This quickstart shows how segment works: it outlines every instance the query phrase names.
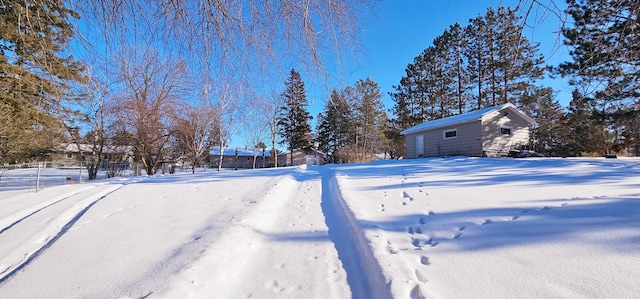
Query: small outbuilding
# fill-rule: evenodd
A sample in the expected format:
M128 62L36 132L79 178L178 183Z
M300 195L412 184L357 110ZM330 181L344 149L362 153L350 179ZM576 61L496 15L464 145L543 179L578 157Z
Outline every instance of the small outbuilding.
M463 114L426 122L405 130L400 133L406 137L405 158L433 157L442 156L505 156L512 150L529 143L531 125L536 125L536 121L510 103L478 110Z

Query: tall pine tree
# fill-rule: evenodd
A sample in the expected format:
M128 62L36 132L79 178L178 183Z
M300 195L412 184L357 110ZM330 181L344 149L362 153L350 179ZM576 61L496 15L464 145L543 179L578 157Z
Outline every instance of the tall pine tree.
M586 97L577 90L573 90L572 99L569 105L564 125L571 128L566 137L567 143L565 151L568 156L597 155L601 155L608 154L611 148L610 140L612 140L610 133L605 128L604 122L598 115L598 110L595 99Z
M532 130L533 150L548 156L567 156L563 151L565 147L565 137L567 136L569 128L563 124L564 116L562 108L558 101L554 97L552 88L536 88L533 92L527 93L522 96L520 100L520 109L536 120L537 124Z
M74 97L71 86L76 82L81 80L83 67L64 51L73 35L71 21L77 14L66 7L62 1L52 0L29 1L21 0L4 0L0 5L0 120L3 124L0 130L0 160L6 162L35 157L52 148L57 140L59 143L66 127L62 121L70 112L64 101Z
M285 89L281 94L284 104L281 108L278 120L279 133L284 143L288 146L290 153L290 163L293 164L293 152L296 150L307 150L311 149L312 145L311 127L309 122L312 118L307 110L308 104L305 87L300 75L295 69L292 69L289 76L285 82Z
M353 117L351 107L345 96L340 92L334 89L329 100L325 105L324 111L320 115L318 121L318 127L317 131L320 150L327 153L330 161L334 163L339 163L343 162L339 154L340 150L350 143L350 128Z
M356 125L354 132L357 136L353 139L359 141L355 145L361 157L355 157L361 161L370 160L373 154L382 153L382 147L385 142L384 132L386 128L387 117L384 110L384 106L381 100L382 98L378 84L369 78L357 81L354 86L354 96L352 100L354 109L354 122Z
M640 136L640 129L637 125L640 121L640 56L640 3L632 0L568 0L567 14L574 20L563 31L565 45L569 47L572 60L560 65L559 70L562 75L571 76L570 83L580 90L583 95L594 99L594 107L605 121L603 134L614 134L615 144L611 148L617 152L622 147L640 148L640 141L636 136Z
M566 45L570 47L570 54L573 60L562 64L560 68L564 75L573 75L573 84L582 87L591 87L585 92L590 96L594 96L597 101L628 101L638 105L640 97L640 68L637 63L640 59L640 6L637 1L627 0L568 0L567 12L575 21L563 31Z

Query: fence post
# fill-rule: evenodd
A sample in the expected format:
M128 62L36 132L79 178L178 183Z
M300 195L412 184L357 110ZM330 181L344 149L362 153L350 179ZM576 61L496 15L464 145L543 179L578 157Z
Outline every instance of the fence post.
M40 187L39 184L40 176L41 164L42 163L38 162L37 175L36 184L36 188L35 192L37 193Z

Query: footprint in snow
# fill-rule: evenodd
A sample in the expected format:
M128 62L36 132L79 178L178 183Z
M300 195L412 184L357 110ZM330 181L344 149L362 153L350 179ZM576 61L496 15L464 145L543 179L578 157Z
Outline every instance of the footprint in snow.
M456 228L456 231L462 231L467 227L463 225L459 226Z
M396 254L398 253L396 249L394 247L390 241L387 241L387 246L386 248L389 254Z
M513 217L509 217L508 220L511 221L516 220L520 218L520 216L511 216Z
M269 283L268 283L265 285L275 291L282 292L286 289L286 288L280 285L278 281L274 280Z
M438 245L439 243L438 241L434 241L432 237L428 238L430 239L425 240L415 239L413 243L412 244L417 247L421 247L425 245L430 245L430 247L434 247ZM416 244L420 245L421 246L416 246Z
M426 256L421 256L420 261L420 262L422 265L426 265L427 266L431 264L429 258Z
M419 224L425 224L426 222L424 218L425 217L421 217L419 220Z
M458 232L456 233L452 236L452 241L453 239L457 239L463 234L459 232Z
M421 292L420 285L416 285L411 291L409 297L409 298L414 299L423 299L427 297Z
M491 224L493 223L491 219L486 219L482 221L481 220L480 225L484 225Z
M406 198L410 200L408 201L413 201L413 197L412 197L405 191L403 191L403 198Z
M380 207L381 207L380 212L386 211L385 210L385 208L384 204L381 204Z

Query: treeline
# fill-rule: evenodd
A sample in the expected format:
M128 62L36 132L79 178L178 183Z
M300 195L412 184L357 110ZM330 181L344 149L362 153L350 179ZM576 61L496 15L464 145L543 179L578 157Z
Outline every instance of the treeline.
M638 156L640 148L640 131L638 113L638 52L630 49L638 48L638 24L637 5L632 1L569 0L567 14L575 20L563 32L565 44L571 48L572 61L555 67L546 65L537 45L522 35L524 23L515 10L503 7L488 9L485 15L474 18L464 27L457 23L448 28L408 65L399 83L390 94L393 102L390 136L395 147L402 147L404 140L398 132L423 122L463 113L508 102L513 103L536 119L538 125L533 128L530 149L552 156L603 155L613 153L626 153L628 149ZM571 76L570 82L575 88L569 107L565 109L559 104L553 90L538 83L545 73L549 75Z
M334 163L348 163L370 161L376 159L376 154L388 153L393 157L403 156L403 150L394 151L390 146L386 134L388 130L388 119L382 99L382 94L377 83L368 78L359 80L352 86L348 86L341 90L334 89L326 102L323 112L318 116L317 139L320 150L328 154L327 162Z

